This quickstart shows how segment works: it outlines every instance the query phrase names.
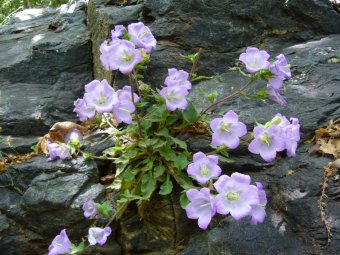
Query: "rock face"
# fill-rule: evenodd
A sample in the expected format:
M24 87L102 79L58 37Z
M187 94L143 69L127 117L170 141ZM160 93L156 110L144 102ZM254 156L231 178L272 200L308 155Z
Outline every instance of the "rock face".
M154 196L144 214L144 219L140 220L133 205L119 223L110 251L100 250L101 254L209 254L251 255L260 254L340 254L339 180L331 179L326 193L329 198L326 204L326 216L332 228L332 242L327 246L327 231L321 217L318 202L323 175L323 167L332 159L308 155L308 141L313 135L315 129L340 116L340 76L339 72L340 48L340 16L327 0L251 1L220 0L186 1L177 0L113 1L89 0L86 18L84 5L78 3L57 9L39 10L38 14L28 10L15 17L10 24L0 27L0 49L2 57L0 61L0 120L2 140L11 139L11 143L2 143L0 147L1 152L10 153L14 151L26 152L37 136L44 134L55 121L75 120L72 110L72 101L83 92L83 85L91 79L92 71L95 78L112 80L112 74L101 67L99 59L99 44L108 37L110 28L118 24L126 24L141 20L150 26L158 41L157 49L152 53L150 67L144 75L152 84L161 84L170 67L190 69L190 62L179 56L195 52L202 47L204 51L197 69L200 74L210 75L218 73L220 78L195 83L190 98L204 108L208 103L199 92L198 87L208 91L217 91L220 96L228 93L244 83L244 77L228 68L235 66L235 61L246 46L253 45L266 49L274 55L284 52L292 66L293 78L286 83L286 98L289 106L284 107L266 102L242 98L228 102L211 113L218 116L231 109L237 111L250 130L255 120L261 123L266 121L279 112L289 117L298 117L301 123L301 139L296 158L288 158L284 155L274 164L265 163L258 156L250 155L245 145L232 152L233 163L223 165L223 171L226 175L236 171L251 175L253 181L263 182L268 198L267 218L264 223L255 227L250 226L248 220L235 221L229 217L215 217L207 231L200 231L195 220L189 220L179 205L179 190L170 196ZM0 254L43 254L52 238L63 228L67 228L72 238L77 239L85 232L89 222L83 221L80 206L88 197L102 199L104 192L95 163L78 159L64 162L46 163L44 158L38 157L11 167L0 175ZM208 151L209 137L188 135L186 140L193 151ZM89 147L94 154L112 145L112 141L107 141L96 147ZM118 87L126 84L118 77ZM97 134L92 140L99 139L103 134ZM294 175L287 175L288 170L293 170Z

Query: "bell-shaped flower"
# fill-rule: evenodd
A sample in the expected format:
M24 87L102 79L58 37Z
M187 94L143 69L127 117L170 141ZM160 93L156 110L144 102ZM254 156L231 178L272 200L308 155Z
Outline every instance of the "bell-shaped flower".
M119 37L121 37L124 33L126 30L126 28L122 25L116 25L114 29L111 30L111 40L114 41L118 39L119 41Z
M168 110L173 111L177 109L180 109L185 110L188 104L186 97L189 93L187 89L185 87L177 86L169 86L171 87L166 87L161 90L160 93L162 97L166 100L166 103Z
M179 86L184 87L189 90L192 88L192 85L188 79L189 79L189 73L183 70L178 70L175 68L172 68L168 69L168 75L165 80L164 83L165 85L170 86Z
M134 93L134 103L132 101L131 92L131 87L129 86L124 86L123 89L118 90L117 93L119 101L119 103L113 107L113 112L118 123L119 123L123 122L127 124L131 124L132 122L132 118L131 114L135 111L135 105L133 104L139 101L140 99L136 93Z
M257 225L259 223L263 223L264 219L265 219L266 213L265 208L267 203L267 199L266 194L261 183L257 182L256 182L259 198L259 204L255 205L252 205L252 209L249 215L251 216L251 221L249 222L253 225Z
M193 163L189 164L187 171L188 175L192 176L193 177L201 184L203 184L207 183L210 179L218 177L221 173L221 169L218 165L218 156L211 155L207 156L203 153L202 152L198 152L193 155Z
M89 241L90 245L94 245L97 243L101 245L105 244L106 240L107 242L107 237L110 236L110 235L112 231L110 227L100 228L97 227L93 227L89 229L88 239L88 243Z
M96 214L97 216L98 210L98 205L91 199L84 203L82 208L84 212L84 216L87 218L90 218L95 216Z
M253 131L254 135L254 140L252 140L248 147L250 152L256 154L260 154L265 161L270 162L274 160L277 152L285 149L285 144L283 136L280 128L276 125L272 125L267 128L260 126L255 127Z
M246 52L241 54L239 58L239 60L243 62L246 66L246 70L247 69L249 73L255 73L260 70L263 69L267 69L271 66L268 60L270 56L267 52L263 50L259 50L258 48L254 47L247 47Z
M219 194L215 198L215 204L217 212L223 215L231 214L234 219L238 220L250 214L253 206L259 204L259 198L258 189L254 185L250 185L250 176L235 172L230 177L226 175L222 175L214 184L215 189Z
M188 199L189 199L190 203L185 208L187 216L190 219L198 219L198 225L201 229L206 230L212 218L216 213L216 210L214 204L214 199L210 194L210 190L207 188L202 188L201 190L191 189L189 189L186 193Z
M283 54L279 54L281 55L276 56L275 61L271 66L270 68L272 73L276 75L276 76L280 76L286 79L290 79L291 77L291 71L288 63L287 60Z
M96 111L100 113L106 113L111 112L112 109L114 105L118 104L118 99L117 94L114 89L110 86L106 80L105 79L101 81L95 80L85 86L85 90L86 92L84 96L84 100L86 101L86 104L95 107Z
M100 59L101 63L106 70L110 70L110 59L112 56L111 52L112 48L112 46L110 45L108 40L105 40L100 46L99 51L100 49L101 56L100 54Z
M285 145L286 150L289 157L295 157L296 155L297 142L300 140L300 125L298 119L294 118L291 118L292 123L286 127L285 127L284 131Z
M52 161L58 158L59 158L62 160L64 160L72 156L70 155L69 148L64 144L52 143L48 141L46 143L46 147L49 153L49 158L48 156L47 161Z
M70 241L66 233L66 231L64 228L62 231L61 229L60 235L57 235L53 240L51 244L48 249L49 251L48 255L55 255L66 254L70 251L72 243Z
M88 105L85 101L84 99L77 99L77 101L75 103L75 107L73 111L74 112L79 116L80 121L85 121L91 119L93 119L96 113L95 107L92 105Z
M70 144L77 146L83 139L83 135L81 133L78 129L74 129L70 131L65 135L65 140L64 138L65 143Z
M212 145L219 146L223 145L227 146L231 149L235 149L239 145L240 141L239 137L243 136L247 133L247 129L244 123L238 121L238 115L234 111L230 110L221 118L216 118L211 121L210 126L213 132L212 139Z
M265 124L266 127L270 127L269 126L274 124L275 125L276 125L282 129L282 130L289 125L290 125L290 123L288 119L283 115L279 113L277 113L272 120Z
M109 65L110 70L119 70L121 73L126 74L131 73L135 65L141 62L142 60L142 54L140 49L136 49L134 44L132 42L125 40L120 40L119 43L114 44L110 50Z
M137 23L133 23L129 25L128 26L128 32L131 37L132 41L137 45L142 48L144 48L146 53L150 53L152 49L156 49L156 44L157 42L150 30L148 26L144 25L141 21Z
M287 105L287 101L284 99L280 93L280 90L277 90L273 88L273 87L268 84L267 86L267 90L268 98L272 101L277 103L283 106L285 106Z

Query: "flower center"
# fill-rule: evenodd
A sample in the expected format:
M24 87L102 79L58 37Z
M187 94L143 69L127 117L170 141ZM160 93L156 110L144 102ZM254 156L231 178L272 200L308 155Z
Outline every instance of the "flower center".
M173 92L169 92L166 96L166 99L170 101L174 99L176 99L181 98L179 96L175 96Z
M253 68L257 68L258 66L258 61L259 57L256 55L253 60L254 61L250 63L249 66L251 66Z
M229 202L233 202L238 200L240 196L238 193L230 190L230 191L227 192L225 196L226 196L226 197Z
M201 176L206 177L208 177L210 174L210 170L205 164L200 167L200 172Z
M230 132L230 123L226 123L222 122L220 125L219 130L222 132Z
M132 60L132 54L128 53L125 53L125 54L121 56L121 60L125 61L126 62L131 62Z
M105 97L101 95L101 96L98 97L98 104L101 105L106 103L106 98Z
M264 133L260 139L260 142L263 144L267 144L269 146L271 141L271 137L268 133Z

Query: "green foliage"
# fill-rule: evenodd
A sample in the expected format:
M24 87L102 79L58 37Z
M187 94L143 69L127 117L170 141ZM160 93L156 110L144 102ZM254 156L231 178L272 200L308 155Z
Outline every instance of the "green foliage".
M5 24L13 14L19 11L30 8L38 8L53 7L57 7L68 2L68 0L15 0L0 0L0 25Z

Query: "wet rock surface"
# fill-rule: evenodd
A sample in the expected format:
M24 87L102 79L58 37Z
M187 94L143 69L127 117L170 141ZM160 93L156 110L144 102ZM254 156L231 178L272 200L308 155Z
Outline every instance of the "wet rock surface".
M257 155L250 155L245 144L230 154L235 162L222 165L225 175L237 171L251 175L253 181L263 182L268 196L267 218L263 224L254 227L245 219L238 222L229 217L215 217L207 231L200 231L195 220L188 220L179 203L180 188L170 196L154 196L146 209L142 221L138 216L136 207L131 206L118 225L109 247L90 253L111 254L227 254L233 255L278 254L340 254L339 180L331 179L327 189L326 214L332 228L332 242L327 246L327 232L318 207L324 168L331 159L307 153L310 146L308 141L313 135L316 128L327 125L328 121L340 116L340 81L339 66L340 16L328 1L271 1L263 0L258 2L225 0L221 1L182 1L178 0L110 1L90 0L86 14L86 6L80 3L61 10L42 10L39 14L25 13L12 20L10 24L0 27L0 48L2 57L0 61L0 121L2 140L12 137L12 147L3 142L0 147L1 152L10 153L15 149L26 153L35 139L46 132L54 122L77 119L72 112L72 101L83 93L83 86L91 79L92 71L95 78L112 80L112 74L101 67L99 61L99 44L109 36L110 28L118 24L127 24L140 19L150 26L158 41L157 50L152 53L150 67L144 75L153 84L160 85L167 73L167 68L172 67L190 69L190 63L179 55L196 52L200 47L204 50L198 69L199 73L209 75L218 73L220 78L196 83L190 97L203 108L209 104L199 92L198 87L208 91L217 91L221 96L236 89L246 81L239 73L228 69L235 66L235 60L246 46L253 45L266 49L274 55L284 52L292 66L293 78L286 82L286 91L284 95L288 102L286 107L242 97L212 111L213 116L221 115L230 109L236 111L251 131L254 121L265 122L279 112L289 117L298 117L301 123L301 139L296 158L288 158L282 153L276 163L265 163ZM104 196L104 186L99 183L98 162L86 162L80 158L63 162L47 163L45 158L40 156L11 167L0 176L0 254L44 254L50 241L64 227L75 241L85 234L90 221L84 221L80 207L89 197L101 200ZM107 134L96 134L88 139L88 149L95 155L100 155L100 151L115 144L111 138L100 142ZM188 135L187 140L192 151L209 151L207 137ZM118 76L117 86L126 85Z

